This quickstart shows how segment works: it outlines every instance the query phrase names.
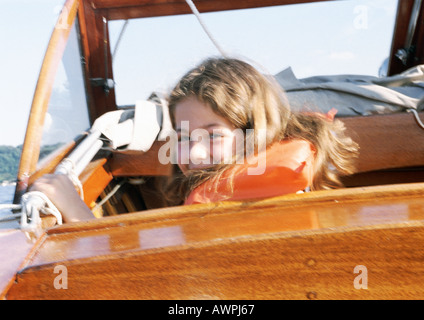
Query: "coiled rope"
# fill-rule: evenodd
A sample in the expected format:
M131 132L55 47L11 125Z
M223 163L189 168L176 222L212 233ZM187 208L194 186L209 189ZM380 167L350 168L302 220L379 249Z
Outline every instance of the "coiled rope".
M51 215L55 216L57 220L57 224L62 225L62 215L56 207L48 198L48 197L41 192L37 191L26 192L22 197L21 202L22 207L21 218L21 229L25 230L29 230L38 228L41 224L41 220L40 213Z

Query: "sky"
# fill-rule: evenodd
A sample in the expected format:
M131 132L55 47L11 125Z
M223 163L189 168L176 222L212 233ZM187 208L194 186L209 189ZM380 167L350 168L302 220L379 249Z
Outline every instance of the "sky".
M290 66L298 78L316 75L346 73L377 75L379 66L388 55L397 0L357 0L339 2L331 7L319 2L301 10L296 5L284 8L264 9L258 13L248 10L232 17L228 13L203 15L208 26L227 53L254 61L273 74ZM16 146L23 143L26 125L37 80L46 48L64 0L0 0L0 73L0 145ZM155 87L167 89L174 84L177 78L203 56L218 54L199 26L195 16L170 17L164 25L160 18L131 21L127 28L114 60L117 104L133 104L138 99L144 99ZM110 25L113 48L123 22L117 21ZM249 42L245 40L247 34L250 38Z
M65 0L0 0L0 37L1 41L0 60L0 106L0 145L8 145L15 146L23 143L29 113L35 88L42 62L50 37L64 1Z
M397 0L355 0L353 1L335 1L244 10L236 12L208 13L202 15L207 26L217 41L227 54L247 59L267 72L275 75L286 68L291 67L295 75L299 78L315 75L322 75L346 73L355 74L377 75L379 67L389 53ZM151 90L151 83L169 90L170 79L176 79L198 62L200 56L217 55L219 53L206 36L193 15L133 20L127 25L114 61L117 100L119 104L133 104L137 99L146 98ZM112 22L113 31L111 35L112 47L123 22ZM156 61L162 62L159 67ZM147 51L153 53L146 56Z

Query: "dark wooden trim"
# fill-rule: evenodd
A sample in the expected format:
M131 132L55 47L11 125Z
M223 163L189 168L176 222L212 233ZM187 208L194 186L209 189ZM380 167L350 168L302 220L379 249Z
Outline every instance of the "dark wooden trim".
M417 167L424 166L424 130L417 123L412 113L398 113L396 114L377 115L356 117L340 118L346 126L348 135L359 144L360 149L360 153L357 166L358 172L367 172L377 170L396 168ZM419 116L424 120L424 114L422 111Z
M170 176L172 171L172 164L164 165L159 162L158 155L159 149L166 143L164 142L156 141L152 146L148 152L115 152L110 161L110 170L114 177L137 176Z
M169 1L161 0L124 0L119 2L111 0L95 0L91 2L96 10L108 10L108 19L112 20L137 18L184 14L188 14L192 13L190 8L184 0L173 0ZM229 1L225 0L198 0L194 2L200 12L209 12L252 8L294 4L324 1L330 0L248 0L233 0Z
M105 78L106 71L105 68L105 59L107 59L108 69L108 78L113 79L112 64L110 46L107 42L107 57L105 57L104 45L108 38L108 28L106 31L106 41L104 37L104 28L103 17L106 16L104 11L98 10L94 10L90 2L84 0L80 10L80 26L84 56L86 64L86 69L87 80L91 78ZM94 87L89 81L87 83L90 99L89 103L90 111L90 117L92 122L106 112L116 110L116 102L114 89L110 90L107 95L102 87Z
M79 178L83 186L84 196L84 201L88 207L92 208L93 204L104 190L108 184L112 181L113 177L108 168L107 163L107 158L101 158L92 161L85 169L80 175Z
M395 55L397 51L405 47L409 24L414 2L414 0L399 0L398 9L396 17L396 22L394 31L390 56L388 74L393 75L398 74L416 65L424 63L424 44L422 40L424 36L424 23L423 19L424 15L424 4L422 5L418 19L415 33L412 44L415 48L415 52L405 66Z

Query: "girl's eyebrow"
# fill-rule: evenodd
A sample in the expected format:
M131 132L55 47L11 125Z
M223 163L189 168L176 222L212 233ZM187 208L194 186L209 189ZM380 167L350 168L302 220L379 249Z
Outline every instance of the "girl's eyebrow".
M211 124L210 124L204 127L205 129L213 127L218 127L222 126L225 127L225 125L223 124L217 123L213 123Z
M208 129L212 127L215 127L224 126L223 124L219 123L213 123L200 127L202 129ZM183 130L179 127L177 127L176 130L177 132L181 132Z

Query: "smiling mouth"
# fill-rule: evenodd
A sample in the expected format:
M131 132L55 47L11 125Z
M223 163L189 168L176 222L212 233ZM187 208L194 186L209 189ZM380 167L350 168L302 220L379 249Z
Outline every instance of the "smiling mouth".
M206 164L200 163L202 164L189 164L188 167L189 171L190 170L207 169L212 167L215 165L213 164Z

